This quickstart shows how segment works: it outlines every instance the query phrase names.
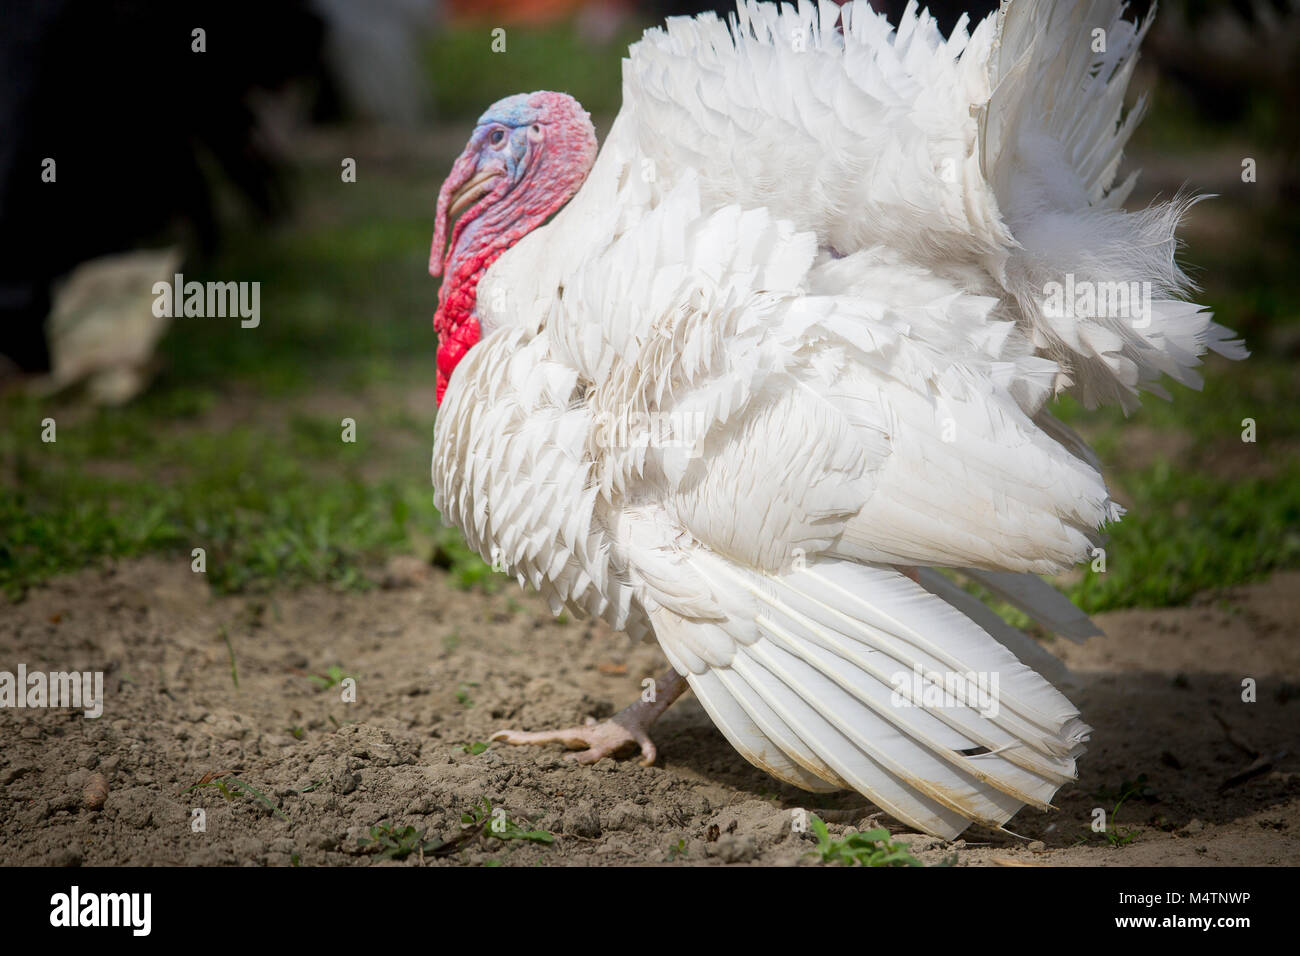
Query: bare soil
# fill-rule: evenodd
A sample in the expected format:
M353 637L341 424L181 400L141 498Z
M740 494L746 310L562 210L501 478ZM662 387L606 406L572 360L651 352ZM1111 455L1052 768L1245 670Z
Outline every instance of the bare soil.
M8 865L349 865L796 864L809 861L810 837L791 828L798 808L820 811L836 832L867 825L873 811L858 794L813 796L778 783L737 756L688 694L658 724L659 763L646 769L629 759L581 767L563 759L560 747L465 749L503 726L540 730L608 716L638 694L640 681L665 667L657 648L634 645L597 623L555 621L538 599L511 586L496 595L457 590L438 570L398 559L385 589L342 593L321 587L257 597L215 597L187 562L154 559L69 575L0 610L0 670L103 670L107 700L98 720L67 710L0 709L0 863ZM1023 811L1008 825L1018 836L974 827L951 845L892 826L924 862L975 865L1300 864L1300 641L1300 573L1287 573L1177 609L1124 611L1097 618L1107 634L1082 645L1052 643L1076 673L1072 695L1095 730L1077 783L1058 794L1056 812ZM444 852L414 852L399 861L361 844L374 824L417 828L429 842L461 837L461 814L485 798L514 820L554 833L551 844L474 835ZM332 666L356 679L356 702L344 702L341 686L319 687ZM102 809L85 809L84 790L95 773L110 787ZM1146 774L1146 789L1112 812L1122 786ZM1089 828L1096 808L1104 808L1116 844ZM254 788L276 809L228 784L231 777ZM1242 701L1245 678L1255 680L1256 702ZM190 787L221 773L229 786ZM204 830L194 830L195 809L205 810Z

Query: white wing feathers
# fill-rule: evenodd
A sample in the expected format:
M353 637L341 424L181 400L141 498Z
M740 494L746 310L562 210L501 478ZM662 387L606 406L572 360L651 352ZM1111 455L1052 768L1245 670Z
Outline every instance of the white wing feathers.
M685 168L699 171L705 205L767 206L776 216L817 234L819 245L844 255L876 244L937 269L976 264L983 276L965 289L1006 295L1009 315L1024 324L1037 351L1062 363L1062 379L1086 405L1115 401L1132 410L1140 388L1162 395L1161 374L1196 388L1198 356L1208 348L1238 359L1245 349L1200 306L1180 300L1191 284L1175 262L1177 224L1194 199L1181 198L1129 214L1120 207L1135 183L1136 172L1112 190L1123 148L1143 112L1143 102L1123 117L1123 99L1149 19L1139 27L1122 18L1123 0L1017 0L967 34L963 20L945 41L932 18L910 3L895 31L864 2L844 5L842 31L832 30L839 8L829 3L780 6L742 1L735 30L713 16L674 19L633 47L624 71L625 108L636 118L632 145L669 182ZM1106 305L1067 307L1048 298L1049 283L1066 285L1086 287Z
M1173 298L1186 284L1171 258L1178 205L1127 215L1110 187L1128 127L1115 124L1140 32L1118 18L1118 2L1018 2L973 30L942 39L931 19L909 7L896 33L864 3L835 6L741 4L735 30L708 15L649 32L624 64L624 106L582 191L552 220L507 251L482 279L477 300L484 336L455 370L437 421L433 466L436 505L484 557L509 568L559 606L599 616L639 637L653 633L726 737L752 762L807 790L852 786L907 824L951 838L973 820L999 827L1024 803L1043 807L1073 772L1088 732L1073 706L1025 663L1060 674L1044 650L928 567L955 567L1068 638L1095 632L1087 618L1037 577L1088 558L1100 525L1119 516L1085 443L1043 409L1058 389L1073 383L1083 399L1129 402L1162 371L1186 382L1203 347L1234 352L1205 312ZM1156 283L1151 325L1052 316L1044 305L1045 282L1067 269L1086 279L1124 277ZM955 674L999 680L995 705L932 698ZM1094 56L1069 45L1095 22L1107 27L1109 53ZM919 587L892 566L921 566Z
M826 550L862 561L1054 572L1088 556L1093 531L1114 512L1099 474L1036 427L1012 395L1012 387L1052 376L1051 364L1029 355L1009 323L988 324L989 303L913 266L908 290L884 282L881 300L866 293L876 268L863 254L855 264L867 278L862 287L830 295L803 294L804 288L835 288L826 268L812 262L813 238L773 219L765 210L728 207L703 217L689 176L641 224L573 272L544 323L556 357L590 383L593 475L607 500L638 486L649 489L695 539L755 567L776 571L800 553ZM654 411L671 431L651 438L648 428L619 436L599 426ZM748 520L738 521L729 503L751 502Z
M963 27L946 42L932 19L909 6L896 33L867 3L778 5L746 2L739 4L735 31L712 14L670 19L664 29L649 30L624 63L624 108L635 119L634 150L654 161L656 176L670 182L687 168L699 172L705 205L765 206L776 216L815 233L821 246L846 254L879 243L922 262L969 261L997 253L1011 242L980 170L972 108L988 98L988 79L983 63L994 33L991 21L969 43ZM832 29L842 15L843 32Z
M1088 406L1115 402L1132 411L1140 388L1168 397L1157 381L1163 373L1190 387L1199 387L1198 358L1207 348L1232 358L1245 358L1245 348L1203 308L1180 298L1193 287L1176 262L1176 227L1195 198L1182 196L1131 214L1120 208L1136 182L1136 171L1117 187L1112 187L1125 145L1145 109L1145 96L1123 117L1123 100L1150 17L1138 27L1123 18L1123 0L1091 0L1073 3L1019 0L1002 6L997 43L988 65L992 93L979 115L982 168L1017 246L998 275L1016 302L1040 352L1060 359L1074 378L1074 393ZM1066 302L1073 288L1095 301ZM1051 284L1062 290L1056 302L1050 297Z

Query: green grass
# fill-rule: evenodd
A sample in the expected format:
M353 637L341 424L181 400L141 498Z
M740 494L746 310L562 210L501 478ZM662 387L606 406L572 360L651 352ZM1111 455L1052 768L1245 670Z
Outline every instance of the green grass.
M548 845L554 843L554 834L544 829L536 828L526 821L524 825L509 817L501 807L494 808L488 797L482 797L461 815L461 825L465 832L477 832L484 837L493 838L503 841L520 841Z
M1096 795L1101 800L1117 800L1105 821L1101 834L1111 847L1116 848L1132 843L1138 837L1138 832L1131 827L1121 827L1118 822L1119 811L1126 802L1135 797L1146 802L1158 802L1158 796L1148 782L1146 773L1139 775L1134 782L1126 780L1115 790L1101 788ZM1089 835L1078 842L1085 843L1090 837L1097 836L1097 832L1091 823L1083 826Z
M502 808L494 808L489 798L482 797L461 814L459 831L447 838L426 839L426 830L408 826L399 828L382 822L369 827L369 836L357 838L358 849L368 851L378 850L381 857L401 860L414 853L446 857L458 853L475 843L482 845L494 839L513 847L528 843L547 846L554 843L555 835L546 830L522 824L508 816ZM503 865L501 859L489 859L484 866Z
M808 852L817 856L819 862L839 865L877 867L902 866L917 867L925 865L911 855L907 843L891 842L889 830L882 828L853 832L843 837L832 837L825 823L813 813L810 817L810 824L817 841L816 848Z
M61 426L57 443L43 444L13 427L15 421L30 422L37 413L28 403L9 403L0 444L14 487L0 498L0 584L12 599L49 576L108 559L162 552L188 564L193 547L206 549L206 578L216 593L265 589L271 585L328 582L351 588L372 584L376 564L389 554L404 552L448 554L453 572L469 583L478 579L483 567L455 531L442 527L431 501L431 490L418 479L428 465L395 461L390 478L363 475L367 445L324 441L313 426L304 433L301 419L292 419L288 437L266 424L240 424L222 433L157 426L144 409L98 413L80 424ZM103 474L95 466L107 460L124 462L123 474Z
M1085 571L1081 580L1066 590L1074 601L1090 613L1129 606L1163 606L1184 603L1198 592L1259 579L1276 569L1300 565L1300 463L1291 462L1283 473L1273 478L1218 479L1210 475L1186 472L1164 461L1129 477L1127 484L1136 499L1133 510L1115 527L1107 544L1107 572Z
M310 674L306 677L322 691L339 685L344 679L355 676L348 673L342 668L337 665L332 665L327 670L325 675Z
M223 626L220 630L220 634L227 648L231 671L232 684L236 691L239 687L237 663L234 649L229 636L228 630Z
M437 283L426 273L435 202L443 168L411 170L366 167L356 183L342 183L332 165L314 164L301 167L296 185L300 216L281 226L269 229L236 224L220 258L185 265L186 280L230 279L261 282L261 322L257 328L241 329L237 320L178 319L159 350L168 368L158 387L184 391L191 383L219 384L234 379L248 384L270 398L296 394L328 382L354 391L414 370L413 356L422 356L430 375L433 367L432 313L436 304Z
M381 823L369 827L369 837L357 838L358 848L369 850L379 850L379 857L397 860L402 860L413 853L432 853L442 847L442 842L438 840L425 840L425 830L411 826L399 827Z
M266 794L239 778L228 775L223 775L196 784L186 789L183 793L188 793L201 789L214 788L227 800L233 801L236 795L242 793L261 806L268 812L286 821L289 817Z

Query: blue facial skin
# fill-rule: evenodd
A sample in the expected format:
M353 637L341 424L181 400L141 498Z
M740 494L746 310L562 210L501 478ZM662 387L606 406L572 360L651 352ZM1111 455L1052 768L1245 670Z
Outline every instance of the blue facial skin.
M529 132L541 116L541 111L528 105L531 94L515 94L492 104L479 119L467 147L476 151L475 172L481 172L494 168L502 169L512 189L526 171L530 154ZM474 243L479 232L484 227L484 218L477 217L463 226L451 255L457 256Z
M478 121L473 137L479 148L479 169L488 161L495 160L502 164L511 182L517 182L526 168L529 151L528 136L530 129L539 118L539 111L527 105L531 94L516 94L498 101L488 108Z

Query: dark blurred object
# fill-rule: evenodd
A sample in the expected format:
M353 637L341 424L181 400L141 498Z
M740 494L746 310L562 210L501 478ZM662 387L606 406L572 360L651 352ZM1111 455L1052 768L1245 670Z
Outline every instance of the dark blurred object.
M319 73L323 30L305 0L232 0L177 3L170 0L5 0L0 14L0 236L0 350L25 371L44 371L50 363L42 327L50 310L51 283L79 263L154 239L167 228L181 223L204 250L217 240L210 176L215 171L231 182L259 215L268 216L281 206L284 193L272 156L260 140L250 93L278 88L291 78ZM195 28L204 29L206 52L193 52ZM54 159L55 182L42 181L43 162Z
M1155 60L1162 78L1186 89L1202 120L1213 126L1228 127L1250 122L1257 136L1261 131L1274 141L1252 144L1258 149L1277 150L1281 168L1259 181L1275 184L1281 197L1300 202L1300 129L1289 114L1300 99L1300 2L1296 0L1176 0L1161 5L1154 29L1146 42L1146 53Z
M917 4L924 9L928 9L938 22L941 31L946 35L950 33L964 12L969 18L967 30L971 30L987 16L998 8L999 4L998 0L934 0ZM873 0L873 8L886 14L891 24L898 24L907 5L907 0Z

